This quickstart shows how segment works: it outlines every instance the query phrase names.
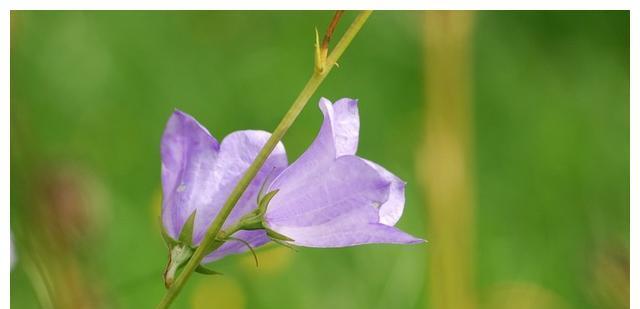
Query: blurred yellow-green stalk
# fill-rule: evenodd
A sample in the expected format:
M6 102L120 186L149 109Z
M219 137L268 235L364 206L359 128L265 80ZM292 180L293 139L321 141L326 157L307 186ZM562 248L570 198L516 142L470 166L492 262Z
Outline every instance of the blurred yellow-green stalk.
M314 104L321 95L333 100L343 97L358 98L362 123L359 154L383 165L408 182L405 211L399 227L430 242L415 246L374 245L330 250L304 248L296 252L277 247L259 249L260 267L255 269L250 256L227 258L214 265L225 277L194 276L176 302L176 308L293 308L623 308L629 307L629 11L570 12L387 12L375 12L284 139L290 161L298 157L315 137L322 118ZM236 129L273 129L303 85L313 67L314 28L326 26L333 12L153 12L13 11L11 15L11 223L18 259L11 273L11 305L16 308L145 308L155 306L164 292L161 274L168 254L159 234L160 180L159 143L164 124L175 107L196 116L219 139ZM336 32L342 32L356 13L347 12Z

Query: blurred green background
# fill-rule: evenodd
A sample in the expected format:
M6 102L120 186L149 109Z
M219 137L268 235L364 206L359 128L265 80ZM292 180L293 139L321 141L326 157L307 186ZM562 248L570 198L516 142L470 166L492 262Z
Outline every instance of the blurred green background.
M48 301L70 307L101 308L148 308L156 305L165 291L160 277L168 256L157 225L161 198L159 144L164 125L174 107L194 115L219 140L236 129L273 129L312 72L314 28L325 29L333 12L13 12L11 18L11 223L19 259L11 275L11 305L16 308L38 308ZM473 19L471 49L475 210L473 278L477 308L628 308L629 226L629 12L477 12ZM212 266L226 276L194 276L176 302L176 308L385 308L431 308L429 251L440 245L430 237L429 210L416 170L417 148L422 144L425 100L423 12L375 12L283 140L291 162L302 153L316 135L322 117L315 104L321 95L333 100L343 97L359 98L362 127L359 154L381 164L408 182L405 211L398 227L432 242L420 246L373 245L329 250L303 248L296 252L276 247L259 250L260 268L253 266L251 256L229 257ZM348 11L336 32L339 37L355 15Z

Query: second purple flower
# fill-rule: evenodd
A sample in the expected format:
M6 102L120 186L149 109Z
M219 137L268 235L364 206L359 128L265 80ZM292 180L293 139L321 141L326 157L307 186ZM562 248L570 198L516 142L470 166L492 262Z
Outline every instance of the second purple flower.
M278 190L267 206L263 221L264 227L290 238L290 244L309 247L341 247L372 243L414 244L424 242L394 227L402 214L404 206L404 181L377 164L355 155L357 150L359 135L359 117L357 101L350 99L342 99L333 104L323 97L318 104L325 117L320 132L309 148L293 163L282 172L269 186L267 192Z

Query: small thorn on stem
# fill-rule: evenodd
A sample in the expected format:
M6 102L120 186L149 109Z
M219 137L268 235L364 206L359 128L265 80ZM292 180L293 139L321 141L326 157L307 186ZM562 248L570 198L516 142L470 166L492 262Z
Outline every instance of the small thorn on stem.
M319 34L317 28L315 28L315 72L321 73L324 69L326 58L327 57L323 57L323 51L322 51L319 39Z

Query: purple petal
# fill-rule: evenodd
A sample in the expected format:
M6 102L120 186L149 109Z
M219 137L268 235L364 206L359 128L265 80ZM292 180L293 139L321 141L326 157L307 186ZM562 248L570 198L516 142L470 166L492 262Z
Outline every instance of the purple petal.
M229 240L219 248L204 258L202 263L207 263L218 260L228 255L241 253L245 252L249 250L245 244L241 242L234 240ZM243 230L234 234L234 238L239 238L249 243L253 248L258 247L266 244L269 240L264 230Z
M389 198L380 206L379 213L379 222L385 225L392 226L396 224L402 215L405 201L405 182L379 165L366 159L362 159L364 160L379 173L382 178L391 183L389 190Z
M271 186L270 190L276 189L280 190L271 201L264 219L270 229L293 239L295 245L314 247L340 247L357 245L367 243L413 243L422 241L392 227L380 223L378 209L389 197L391 183L380 175L378 171L363 159L351 155L338 157L321 173L305 178L304 182L289 182L278 177Z
M162 169L163 205L163 224L170 236L177 238L184 223L194 210L207 206L212 197L212 188L215 184L215 178L211 172L214 168L218 156L219 146L215 138L211 136L209 132L193 118L186 113L176 110L169 119L162 138L161 147Z
M359 120L357 104L357 100L347 99L340 99L333 106L329 100L322 98L318 104L324 116L324 120L320 130L316 138L306 151L296 160L297 164L286 169L278 178L287 182L303 181L305 177L313 177L315 174L320 173L338 157L344 155L354 155L357 149L359 133Z
M208 227L220 210L239 180L255 158L270 136L270 133L264 131L246 130L232 133L223 140L220 147L219 157L215 167L212 172L215 176L215 195L207 207L200 209L196 217L194 233L194 242L199 243ZM288 163L284 147L281 142L276 147L252 181L225 222L224 227L234 224L243 215L257 208L257 196L262 185L270 178L272 179L286 168Z
M333 223L309 227L282 227L277 231L280 233L294 239L293 245L309 247L324 248L335 248L377 243L398 244L412 244L423 243L424 240L417 238L402 231L395 227L377 223L357 224L352 225L347 222L331 222Z
M322 98L320 102L320 107L323 112L325 119L330 118L332 123L334 143L336 151L336 157L344 155L354 155L357 150L359 135L359 129L360 125L359 118L358 104L357 100L345 98L339 100L332 105L331 102L324 98Z
M302 181L284 182L282 178L277 178L271 185L269 191L280 189L270 203L265 217L270 225L307 226L321 224L334 219L344 213L348 213L355 209L362 209L362 213L377 222L377 206L382 204L387 198L389 183L381 178L376 171L359 158L352 156L344 156L337 159L321 173L306 178Z

